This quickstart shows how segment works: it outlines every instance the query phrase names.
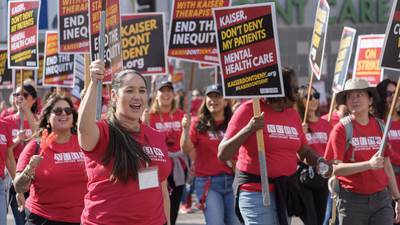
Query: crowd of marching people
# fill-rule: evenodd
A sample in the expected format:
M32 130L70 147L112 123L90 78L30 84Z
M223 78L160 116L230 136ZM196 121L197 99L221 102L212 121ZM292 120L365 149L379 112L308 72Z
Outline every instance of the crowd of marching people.
M213 225L259 224L270 225L289 225L293 216L299 217L305 225L387 225L400 222L400 195L398 187L400 179L400 103L394 98L395 82L385 78L375 89L362 79L351 79L346 82L344 89L336 95L334 112L330 115L321 115L320 94L314 87L299 86L294 69L284 68L282 72L286 97L260 99L261 115L254 115L252 101L232 101L224 98L221 84L212 84L204 89L204 97L196 97L191 109L185 108L185 98L179 99L171 82L160 82L152 94L145 78L135 70L124 70L114 76L107 103L109 111L96 121L97 84L104 78L104 64L95 60L90 66L91 81L80 103L73 102L66 93L51 93L42 100L34 86L27 81L12 92L12 107L2 109L0 123L0 224L6 224L6 214L10 207L17 225L115 224L175 225L181 204L192 193L185 187L189 179L197 199L197 207L204 212L206 224ZM265 205L261 181L260 165L256 134L259 129L263 131L270 200L269 205ZM379 150L390 106L394 100L396 105L387 142L383 150ZM6 179L7 175L12 178L11 186Z

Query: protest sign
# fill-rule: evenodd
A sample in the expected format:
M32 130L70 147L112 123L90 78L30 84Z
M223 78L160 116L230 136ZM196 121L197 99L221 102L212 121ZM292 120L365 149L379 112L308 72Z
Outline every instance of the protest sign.
M215 67L217 65L211 64L200 63L199 65L199 69L210 69Z
M28 80L28 79L32 80L36 82L36 75L35 70L13 70L13 87L16 87L22 85L23 81Z
M7 51L5 48L4 50L0 50L0 88L5 89L11 89L12 87L12 70L8 68L7 60L8 62L7 55Z
M391 14L386 31L385 37L384 46L381 58L381 67L390 69L395 70L400 70L400 2L396 0L393 4Z
M43 86L43 75L44 59L44 55L45 54L41 53L39 55L39 69L37 71L37 77L36 75L37 79L36 84L38 88Z
M124 69L133 69L145 75L167 75L167 61L165 45L165 36L164 13L140 13L138 14L127 14L121 16L121 26L122 50Z
M278 37L274 4L262 4L244 5L233 7L227 7L213 10L216 23L217 33L217 43L219 51L220 67L222 70L224 96L228 98L261 97L280 97L284 96L284 91L281 72Z
M38 21L40 1L36 0L24 0L22 1L8 1L8 43L8 67L11 69L38 69Z
M91 61L99 59L99 48L100 18L100 12L104 9L106 12L106 28L104 56L106 70L105 74L105 78L103 79L103 83L110 83L113 75L121 71L123 67L122 54L121 42L120 29L120 15L119 0L105 0L106 4L105 6L102 6L102 0L89 0L89 19L90 23L89 27L90 33L90 45Z
M332 91L336 93L341 91L344 89L344 85L347 79L347 74L352 51L353 47L354 39L356 34L356 30L352 28L348 27L344 27L342 34L341 39L339 46L339 50L335 66L334 79L333 77Z
M216 47L216 41L214 29L214 22L212 12L212 8L222 7L230 5L230 0L209 1L187 0L174 0L173 5L173 9L171 15L171 22L169 36L168 56L171 57L181 59L187 61L209 63L214 64L218 64L218 57Z
M58 32L47 31L46 34L44 61L43 86L64 87L73 87L74 83L74 55L70 54L58 54Z
M315 18L314 27L312 37L311 45L309 55L309 62L313 72L317 79L320 80L321 74L321 68L323 64L324 53L327 30L329 20L329 16L330 8L328 2L325 0L319 0L318 3L317 10Z
M356 53L353 72L353 78L362 78L367 80L371 86L376 86L382 79L383 72L380 66L380 58L381 52L384 42L384 34L373 34L371 35L359 35L358 40Z
M59 0L58 26L59 40L59 53L89 53L89 32L88 1L86 0Z

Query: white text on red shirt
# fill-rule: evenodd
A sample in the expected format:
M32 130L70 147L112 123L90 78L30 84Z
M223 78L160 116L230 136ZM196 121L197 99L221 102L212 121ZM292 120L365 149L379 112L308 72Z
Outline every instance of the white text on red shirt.
M295 127L292 127L280 125L267 124L267 132L269 133L269 137L272 138L290 139L299 140L299 136L297 131Z

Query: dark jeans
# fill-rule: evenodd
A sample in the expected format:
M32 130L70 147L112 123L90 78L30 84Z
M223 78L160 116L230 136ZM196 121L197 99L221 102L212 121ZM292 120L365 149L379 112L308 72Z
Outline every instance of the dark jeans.
M328 189L327 185L324 185L320 187L306 187L302 185L300 185L301 190L301 194L303 194L307 200L306 205L307 203L307 208L306 210L308 211L307 215L310 215L306 218L308 219L302 218L301 218L303 221L305 225L322 225L324 220L326 210L326 206L328 197Z
M168 182L170 189L171 187L170 196L170 215L171 225L175 225L176 223L177 218L180 204L182 197L183 192L185 185L175 186L172 175L171 174L168 178Z
M26 215L24 211L22 212L21 213L18 209L18 203L16 197L16 193L13 185L11 185L9 195L9 201L10 207L11 207L15 222L16 225L25 225L26 221ZM28 196L27 192L25 195L25 198L29 197Z
M72 223L56 221L52 221L42 217L33 213L30 213L28 217L26 225L80 225L80 223Z

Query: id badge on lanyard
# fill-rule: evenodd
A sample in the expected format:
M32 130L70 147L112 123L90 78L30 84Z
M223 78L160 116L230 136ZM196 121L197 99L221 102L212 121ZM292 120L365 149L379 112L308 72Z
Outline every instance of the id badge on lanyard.
M146 161L146 168L142 169L140 169L138 173L139 183L139 189L142 190L159 187L158 167L155 166L149 167L148 163Z

